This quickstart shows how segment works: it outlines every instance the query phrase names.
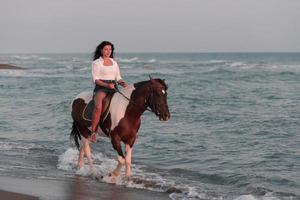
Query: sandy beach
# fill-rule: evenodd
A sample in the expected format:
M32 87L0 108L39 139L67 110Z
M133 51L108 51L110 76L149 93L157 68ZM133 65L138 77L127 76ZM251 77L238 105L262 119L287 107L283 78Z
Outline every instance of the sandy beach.
M0 195L1 199L10 200L36 200L40 198L37 197L28 195L17 193L11 192L0 190Z
M0 176L0 195L1 199L9 200L11 199L26 200L45 199L43 200L57 199L66 200L70 199L74 200L78 199L120 199L141 200L139 199L147 200L151 200L155 199L160 200L165 200L170 199L167 193L162 193L136 189L132 189L113 185L104 183L84 177L77 176L72 178L57 179L53 180L47 179L31 179Z
M12 69L16 70L23 69L23 68L16 66L8 64L0 64L0 70L3 69Z

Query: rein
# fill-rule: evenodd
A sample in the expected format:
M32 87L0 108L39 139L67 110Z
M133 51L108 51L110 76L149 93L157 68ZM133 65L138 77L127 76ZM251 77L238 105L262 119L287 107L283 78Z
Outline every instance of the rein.
M139 107L136 103L135 101L134 103L134 101L130 99L121 92L118 88L119 87L115 87L115 91L122 95L122 96L130 102L134 104L134 105ZM153 110L148 108L148 107L147 105L146 110L155 114L156 114Z

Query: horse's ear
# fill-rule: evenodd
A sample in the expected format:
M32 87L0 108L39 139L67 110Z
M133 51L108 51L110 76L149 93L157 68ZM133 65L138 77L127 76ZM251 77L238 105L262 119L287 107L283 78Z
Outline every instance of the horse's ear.
M150 81L152 83L154 83L154 79L150 76L152 75L149 75Z

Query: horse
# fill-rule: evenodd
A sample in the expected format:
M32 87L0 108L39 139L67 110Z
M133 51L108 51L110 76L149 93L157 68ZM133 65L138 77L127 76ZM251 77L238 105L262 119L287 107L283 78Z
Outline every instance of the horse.
M116 168L108 176L118 177L121 173L121 169L125 164L125 176L130 178L131 172L131 163L132 149L137 137L137 134L141 124L141 115L147 110L153 112L158 117L160 121L165 121L169 120L170 116L167 99L167 90L168 88L164 80L160 79L154 79L150 76L150 80L138 82L116 91L111 97L107 96L104 100L103 105L103 109L100 122L98 124L98 134L106 136L110 138L112 146L117 152L117 157L118 163ZM86 155L90 169L95 172L91 155L90 144L91 128L91 120L86 117L85 115L89 102L93 102L93 92L83 92L78 95L71 104L72 108L71 114L73 119L73 124L70 136L74 141L79 151L78 165L82 168L84 161L84 157ZM124 155L121 146L122 141L125 145L125 157ZM79 143L81 139L81 148Z

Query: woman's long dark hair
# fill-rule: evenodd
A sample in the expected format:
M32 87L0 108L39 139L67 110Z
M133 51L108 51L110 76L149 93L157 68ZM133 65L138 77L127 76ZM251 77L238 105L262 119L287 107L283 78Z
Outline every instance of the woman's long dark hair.
M105 47L103 46L110 45L112 49L112 51L110 57L111 58L115 57L114 56L114 46L111 42L107 41L104 41L102 42L97 46L95 51L94 53L93 60L99 59L98 58L103 56L102 53L102 49Z

